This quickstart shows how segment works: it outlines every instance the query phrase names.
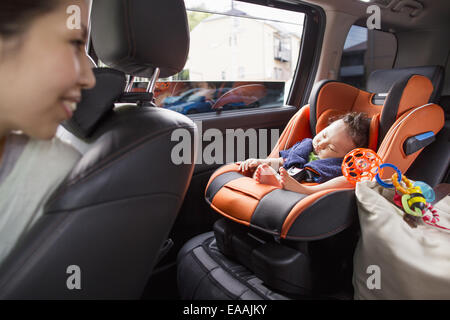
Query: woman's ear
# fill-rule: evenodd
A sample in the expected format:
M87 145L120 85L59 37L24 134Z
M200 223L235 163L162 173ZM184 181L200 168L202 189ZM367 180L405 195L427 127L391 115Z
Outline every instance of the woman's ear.
M2 63L3 53L3 45L4 45L3 43L4 41L2 37L0 35L0 64Z
M4 63L4 59L6 59L7 55L14 54L16 49L20 46L22 38L19 36L12 37L5 39L5 37L1 35L0 36L0 64Z
M7 48L6 41L1 35L0 38L0 66L3 63L6 58Z

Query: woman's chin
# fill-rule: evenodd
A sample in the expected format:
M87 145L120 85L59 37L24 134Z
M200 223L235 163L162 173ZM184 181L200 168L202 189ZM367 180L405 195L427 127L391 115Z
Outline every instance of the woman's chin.
M28 131L24 131L24 133L28 135L29 137L40 140L51 140L56 135L57 127L58 126L51 126L44 128L40 128L40 130L32 131L26 132Z

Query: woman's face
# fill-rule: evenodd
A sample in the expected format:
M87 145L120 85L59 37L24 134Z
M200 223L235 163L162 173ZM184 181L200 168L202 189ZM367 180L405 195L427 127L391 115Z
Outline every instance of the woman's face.
M34 19L25 33L18 37L0 41L0 97L0 137L11 130L20 130L31 137L39 139L49 139L53 137L60 122L70 118L74 109L81 98L81 89L92 88L95 84L95 79L91 69L91 64L85 53L86 32L88 23L88 8L89 2L84 0L64 1L53 11ZM81 9L80 16L81 28L70 29L68 20L73 22L73 12L65 13L69 5L76 5Z

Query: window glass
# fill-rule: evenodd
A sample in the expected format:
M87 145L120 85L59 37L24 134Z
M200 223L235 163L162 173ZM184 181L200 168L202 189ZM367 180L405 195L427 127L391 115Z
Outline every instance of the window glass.
M189 55L184 69L176 75L157 81L155 89L155 102L157 106L170 109L185 114L192 114L209 112L281 106L285 103L286 95L297 65L303 28L304 14L296 12L231 0L185 0L190 31L190 46ZM131 91L138 92L145 92L148 82L147 78L135 78Z
M362 89L366 89L366 81L371 72L378 69L388 69L393 67L397 49L397 40L393 34L376 30L368 30L367 28L354 25L351 28L346 39L341 59L341 64L339 74L339 80Z

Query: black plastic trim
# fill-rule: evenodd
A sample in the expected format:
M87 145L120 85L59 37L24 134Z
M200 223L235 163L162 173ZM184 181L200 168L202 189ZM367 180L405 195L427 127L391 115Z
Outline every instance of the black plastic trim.
M285 239L297 241L308 241L324 239L341 232L350 226L357 218L357 210L355 192L349 189L332 192L318 199L301 213L290 228Z
M421 140L416 137L418 136L413 136L406 139L403 145L403 148L406 155L409 155L414 153L429 145L436 140L436 139L435 135L433 135L429 137Z
M205 196L208 201L211 202L218 191L227 183L233 180L243 177L244 175L241 174L233 171L234 172L227 172L216 177L210 184L207 190Z
M297 203L299 201L306 197L307 195L281 189L276 189L264 196L259 202L252 216L250 223L251 225L270 230L276 233L281 233L281 229L286 218L290 211Z

